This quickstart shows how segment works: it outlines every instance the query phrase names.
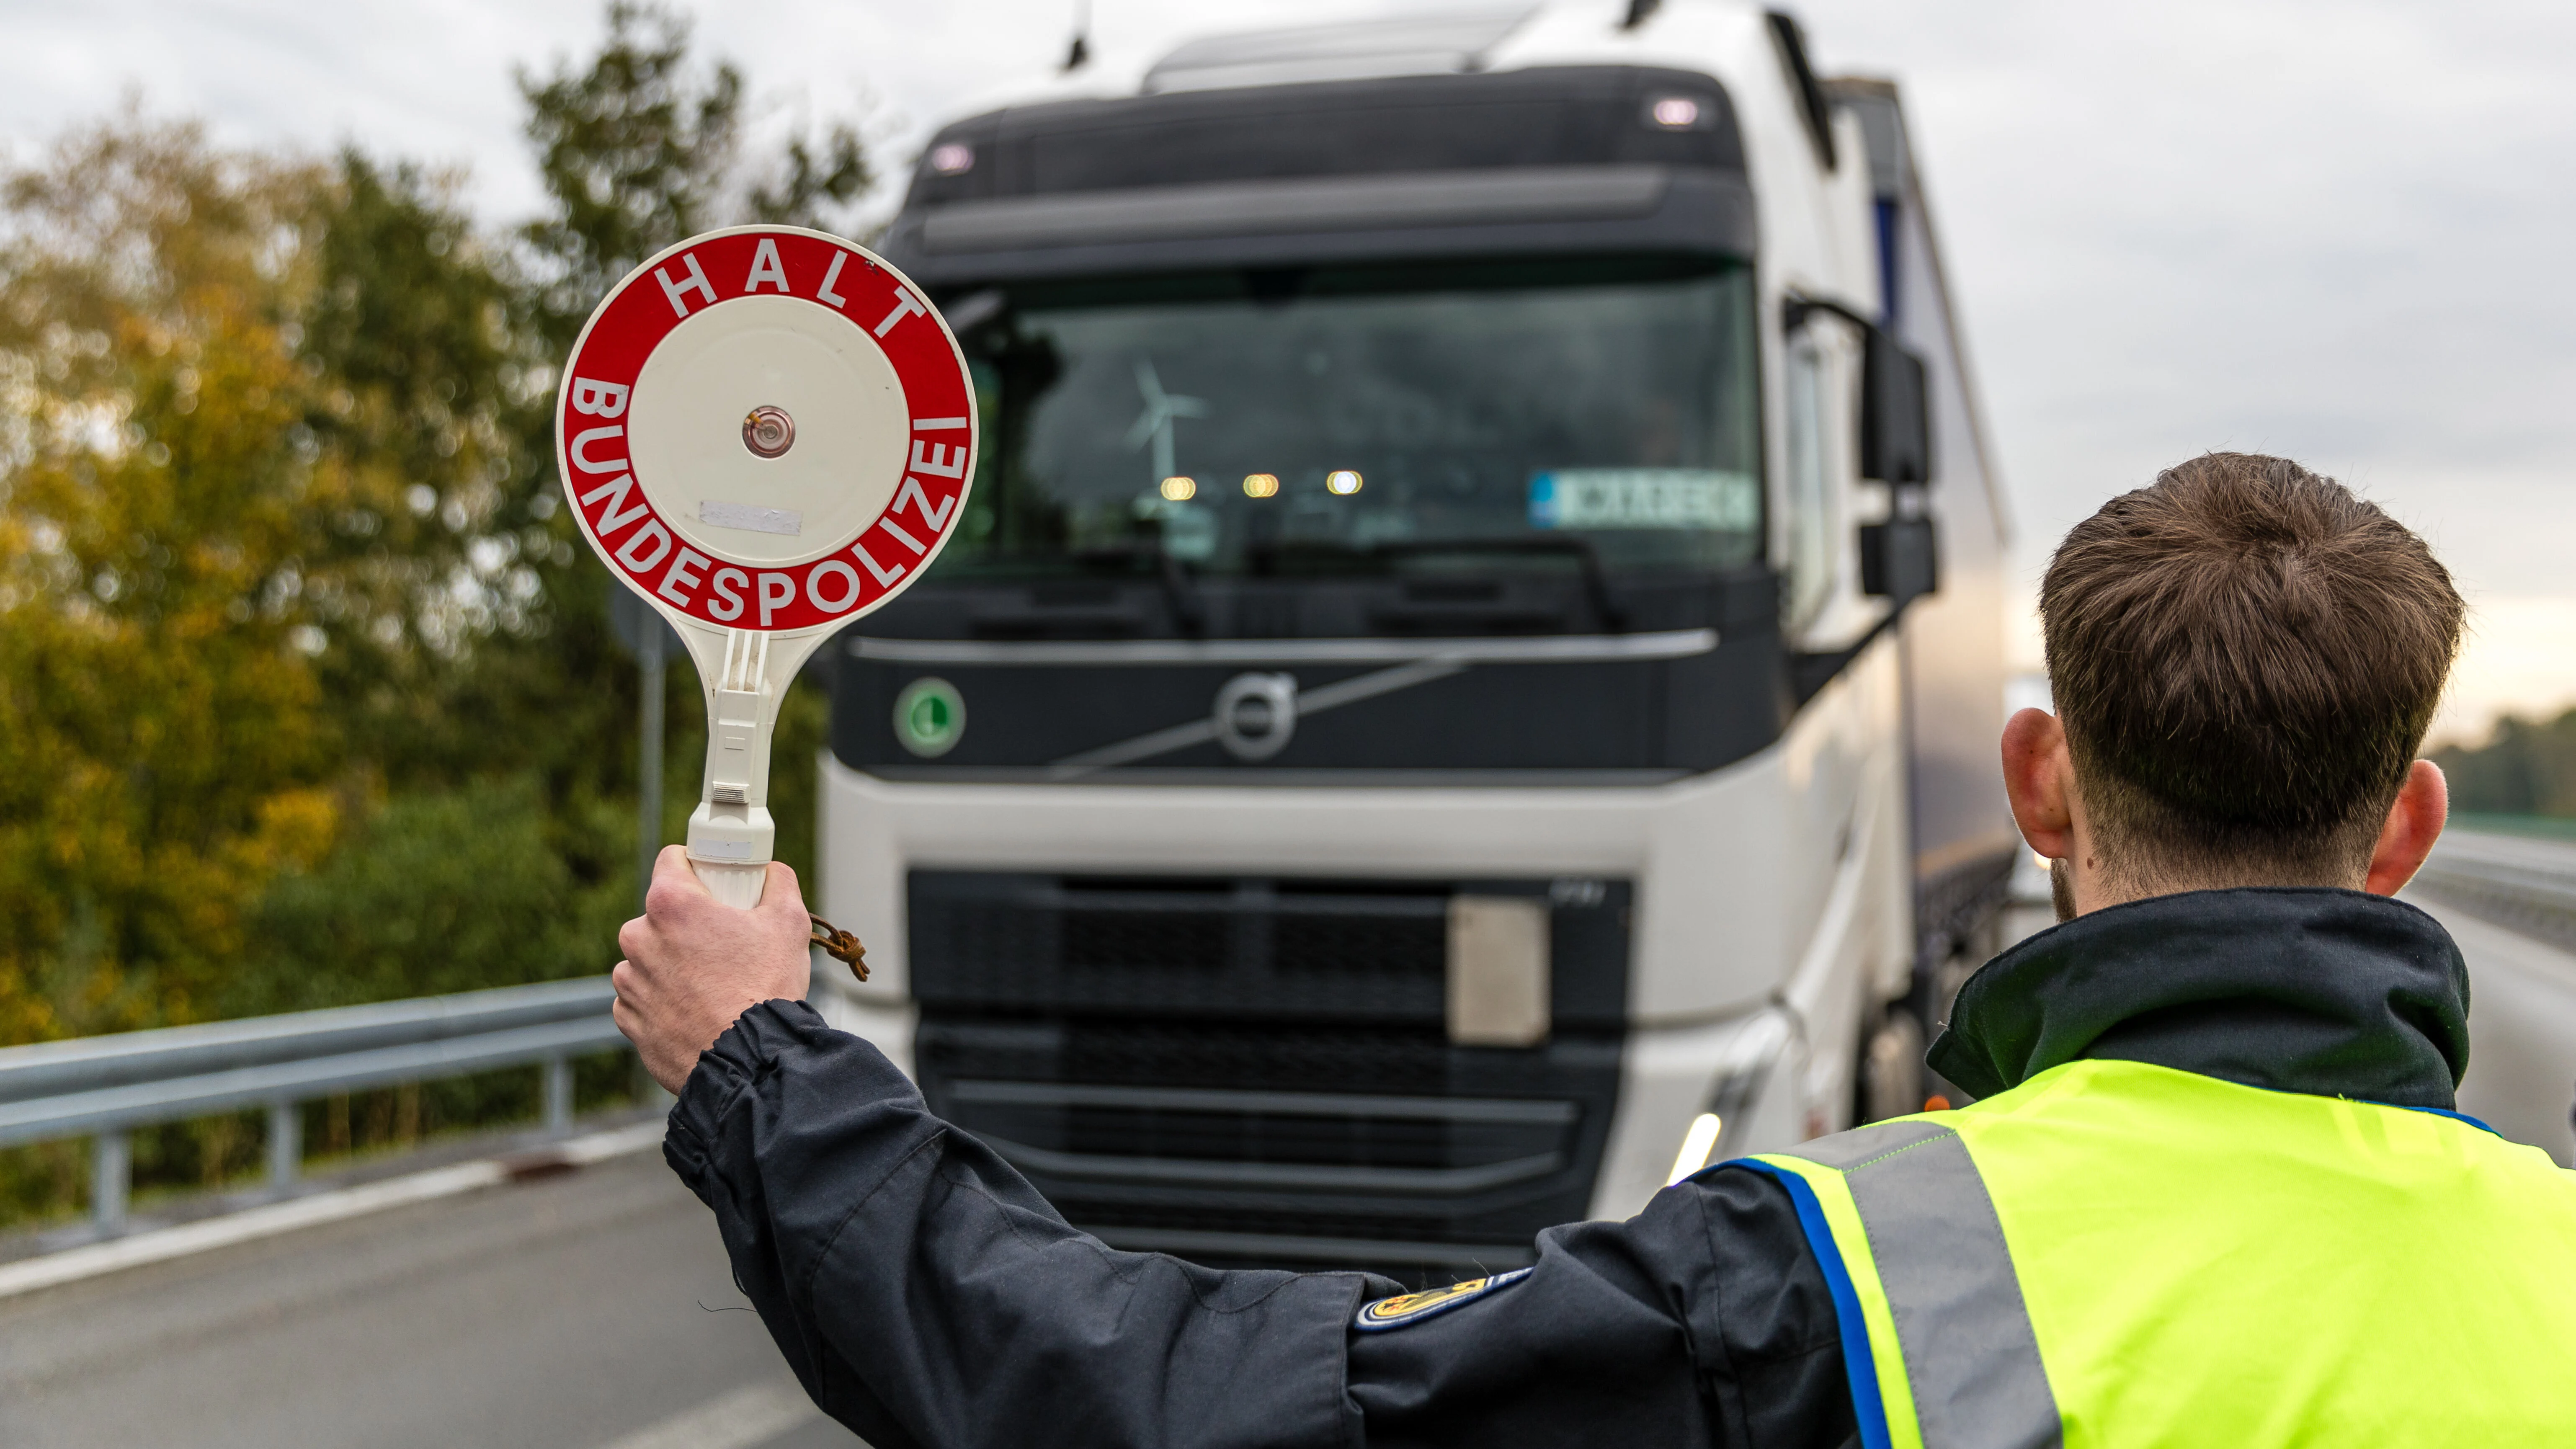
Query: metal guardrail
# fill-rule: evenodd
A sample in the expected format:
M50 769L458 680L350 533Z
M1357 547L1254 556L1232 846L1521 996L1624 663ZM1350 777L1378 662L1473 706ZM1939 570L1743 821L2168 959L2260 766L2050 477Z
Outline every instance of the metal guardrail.
M2446 832L2410 887L2433 900L2576 951L2576 843L2488 832L2456 830Z
M301 1103L325 1095L523 1065L542 1066L545 1120L550 1129L568 1128L572 1114L572 1057L626 1044L608 1014L614 991L605 976L0 1049L0 1146L77 1136L94 1138L92 1216L102 1230L116 1230L125 1220L131 1180L131 1130L262 1105L268 1110L268 1175L273 1187L288 1186L301 1171Z
M268 1109L268 1178L282 1189L301 1171L301 1103L331 1094L523 1065L542 1066L545 1124L557 1130L570 1126L573 1057L626 1044L608 1014L614 991L605 976L0 1049L0 1146L77 1136L93 1137L93 1217L104 1231L122 1226L130 1193L131 1130L256 1106ZM2456 830L2446 834L2413 886L2437 900L2576 950L2576 843Z

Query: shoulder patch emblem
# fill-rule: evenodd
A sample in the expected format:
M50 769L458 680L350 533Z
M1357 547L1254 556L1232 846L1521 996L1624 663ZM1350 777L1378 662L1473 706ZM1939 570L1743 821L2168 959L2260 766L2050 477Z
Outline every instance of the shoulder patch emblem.
M1514 1284L1530 1274L1531 1267L1523 1267L1499 1274L1463 1281L1445 1287L1376 1300L1362 1307L1355 1320L1354 1329L1365 1332L1385 1331L1435 1316Z

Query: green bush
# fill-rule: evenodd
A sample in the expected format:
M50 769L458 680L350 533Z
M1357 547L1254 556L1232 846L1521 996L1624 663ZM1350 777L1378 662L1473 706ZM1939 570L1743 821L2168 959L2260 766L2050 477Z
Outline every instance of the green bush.
M2576 709L2543 723L2509 716L2500 721L2489 743L2477 748L2449 747L2432 754L2448 779L2453 812L2516 816L2576 817Z
M603 972L615 962L615 929L627 912L632 884L622 876L581 888L549 839L549 813L536 780L478 781L453 791L397 797L373 813L350 839L310 871L291 871L274 880L252 915L250 959L222 1003L224 1016L254 1015L516 984Z

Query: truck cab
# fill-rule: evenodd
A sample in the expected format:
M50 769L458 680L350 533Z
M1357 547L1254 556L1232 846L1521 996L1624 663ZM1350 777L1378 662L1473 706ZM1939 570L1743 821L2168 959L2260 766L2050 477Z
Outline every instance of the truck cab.
M989 1142L1078 1224L1113 1244L1213 1262L1372 1268L1425 1283L1525 1261L1538 1228L1627 1213L1698 1166L1920 1105L1922 1031L1986 943L2014 853L1993 764L2001 698L2000 507L1895 87L1819 80L1788 17L1714 0L1527 10L1204 39L1143 65L1106 57L938 131L881 246L947 318L973 369L983 440L964 520L927 579L836 646L821 841L823 910L869 926L873 979L819 989L826 1015L884 1045L942 1115Z

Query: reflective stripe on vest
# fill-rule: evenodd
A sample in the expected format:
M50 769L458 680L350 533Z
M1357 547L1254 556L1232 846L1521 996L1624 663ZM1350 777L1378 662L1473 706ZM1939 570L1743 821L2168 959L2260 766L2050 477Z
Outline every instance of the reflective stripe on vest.
M2143 1064L2088 1061L2064 1065L1966 1109L1888 1122L1738 1163L1770 1174L1787 1188L1833 1295L1862 1443L1872 1449L2022 1447L2576 1444L2576 1175L2465 1120L2401 1108L2262 1090Z
M1999 1221L1966 1148L1952 1128L1924 1120L1899 1120L1808 1143L1799 1155L1764 1155L1744 1162L1780 1179L1797 1204L1802 1224L1832 1286L1865 1449L2040 1449L2061 1444L2059 1419ZM1859 1243L1859 1254L1839 1249L1842 1243Z

